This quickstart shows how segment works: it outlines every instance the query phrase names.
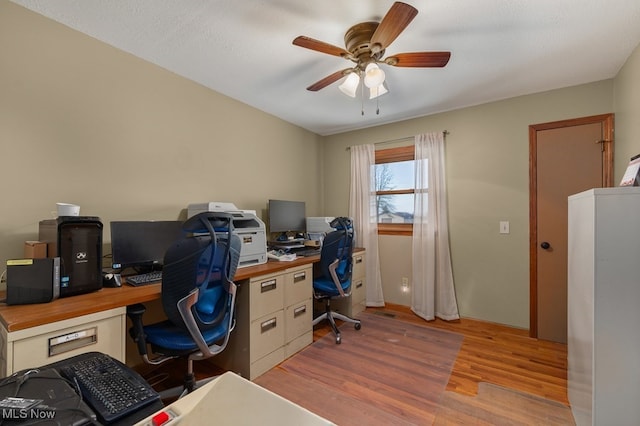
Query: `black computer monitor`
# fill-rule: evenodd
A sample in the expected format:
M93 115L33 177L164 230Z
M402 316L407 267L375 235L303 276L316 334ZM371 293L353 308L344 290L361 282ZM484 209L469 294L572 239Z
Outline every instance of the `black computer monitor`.
M306 232L306 219L305 202L297 201L274 200L270 199L268 203L269 229L270 233L280 233L284 235L289 232L302 233Z
M139 271L152 270L161 268L166 250L170 247L172 243L182 236L182 228L183 222L179 221L112 221L110 224L111 232L112 266L115 269L133 268Z

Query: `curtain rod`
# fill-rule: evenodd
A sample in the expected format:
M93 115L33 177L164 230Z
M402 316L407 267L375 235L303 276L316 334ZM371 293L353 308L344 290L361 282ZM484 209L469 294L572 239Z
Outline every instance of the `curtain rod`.
M405 141L412 140L416 137L414 136L407 136L409 137L396 138L396 139L381 141L373 143L373 145L378 145L392 143L400 142ZM449 130L445 130L441 133L445 136L449 134ZM352 147L347 147L346 149L348 152L351 148Z

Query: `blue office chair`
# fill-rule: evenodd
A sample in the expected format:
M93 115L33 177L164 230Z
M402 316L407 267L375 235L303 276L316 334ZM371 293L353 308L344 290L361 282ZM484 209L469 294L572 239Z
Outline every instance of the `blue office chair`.
M212 357L224 350L235 324L234 315L236 286L233 281L240 255L241 241L233 231L232 215L226 213L204 212L190 218L182 225L186 236L173 243L164 256L161 300L168 320L150 325L143 325L142 317L145 310L144 305L136 304L126 308L133 325L129 332L137 344L139 353L147 363L156 365L178 357L188 357L188 369L183 387L170 389L160 393L163 399L186 395L202 383L196 383L193 371L193 361ZM151 346L153 357L148 354L147 345Z
M354 238L354 232L352 219L344 217L337 217L329 224L336 230L327 234L323 240L320 257L319 268L316 272L313 281L314 297L324 302L326 311L313 320L314 326L322 321L327 320L332 328L337 345L341 343L341 335L335 321L337 319L354 324L356 331L361 328L360 320L351 318L343 314L331 310L330 304L331 300L350 296L351 292L352 266L352 258Z

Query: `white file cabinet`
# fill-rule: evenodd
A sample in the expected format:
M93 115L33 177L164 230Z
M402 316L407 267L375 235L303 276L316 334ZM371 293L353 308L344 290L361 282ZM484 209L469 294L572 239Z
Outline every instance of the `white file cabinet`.
M625 187L592 189L569 197L568 214L568 397L577 425L638 425L640 420L640 334L637 329L640 322L640 264L638 255L640 251L640 188Z
M228 347L211 361L228 370L235 371L251 381L309 344L313 342L312 319L312 266L308 264L290 268L280 272L254 277L242 283L238 286L236 317L236 326L231 335Z
M29 328L8 332L4 327L0 328L0 377L4 377L21 370L50 364L85 352L96 351L105 353L125 363L126 307L121 307Z

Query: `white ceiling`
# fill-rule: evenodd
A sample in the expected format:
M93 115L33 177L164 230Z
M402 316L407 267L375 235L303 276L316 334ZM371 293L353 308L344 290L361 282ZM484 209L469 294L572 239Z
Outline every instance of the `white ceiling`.
M398 121L516 96L601 80L614 77L640 40L640 0L451 0L405 1L418 9L419 14L386 50L386 55L418 51L452 51L451 59L446 67L426 69L384 67L389 93L379 98L380 115L376 115L376 101L364 100L364 117L361 113L362 101L342 94L335 83L317 92L306 91L307 86L336 71L351 66L348 60L291 45L296 36L303 35L341 47L345 31L355 23L381 19L393 4L392 0L325 0L321 1L277 0L265 1L191 0L11 0L17 3L109 44L247 104L316 133L326 135Z

